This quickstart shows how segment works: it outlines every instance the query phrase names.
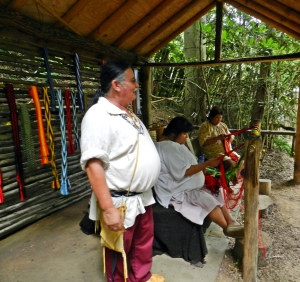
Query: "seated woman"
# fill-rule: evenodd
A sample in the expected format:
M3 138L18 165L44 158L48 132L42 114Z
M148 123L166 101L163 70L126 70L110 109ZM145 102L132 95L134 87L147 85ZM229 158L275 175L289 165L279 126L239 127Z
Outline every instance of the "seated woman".
M156 145L161 161L161 171L157 183L154 187L158 201L163 207L168 208L169 204L173 206L175 210L191 221L202 226L204 218L207 216L214 222L223 228L223 232L227 236L238 238L243 237L244 227L239 225L232 217L225 206L221 193L217 196L212 195L210 191L204 187L205 178L203 172L207 166L214 167L219 166L219 160L211 159L203 163L198 164L195 157L185 145L187 136L194 128L192 124L184 117L174 117L164 130L159 142Z
M227 136L231 133L230 132L226 124L222 122L223 112L219 107L215 106L210 110L207 119L207 121L202 124L199 129L199 143L202 149L204 155L206 159L217 158L225 154L227 150L231 150L231 143L234 138L234 135ZM226 155L223 160L224 167L225 171L231 170L235 165L239 158L239 155L233 152L228 156ZM226 144L229 147L226 151ZM227 144L224 143L227 141Z

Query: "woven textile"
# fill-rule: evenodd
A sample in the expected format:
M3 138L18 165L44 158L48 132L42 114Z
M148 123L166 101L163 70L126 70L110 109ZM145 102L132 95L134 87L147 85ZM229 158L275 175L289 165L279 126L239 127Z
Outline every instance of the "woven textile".
M31 172L32 171L37 169L37 165L36 161L37 159L34 146L33 134L32 131L30 118L28 110L27 104L21 103L23 104L19 104L20 112L20 117L21 133L23 144L23 148L24 156L27 161L28 168Z
M59 107L60 126L61 136L61 153L62 159L61 170L61 186L60 191L62 195L67 195L69 194L70 184L67 174L67 151L66 134L65 121L64 108L64 104L62 96L61 91L59 88L56 93L57 93L57 99Z
M71 91L71 95L72 109L72 122L73 132L75 136L74 145L76 150L80 150L80 145L78 129L77 122L77 114L76 99L76 95L74 91Z
M45 136L44 127L40 102L38 91L37 87L31 85L29 89L30 96L31 96L34 102L37 121L39 139L40 149L41 164L45 164L49 163L49 158L48 160L49 152L49 151Z
M13 141L15 149L15 159L16 175L16 179L19 185L19 196L21 201L25 201L25 192L24 185L23 170L22 159L20 142L19 133L18 123L17 110L15 98L14 93L14 89L12 84L6 84L5 91L8 102L10 113L12 128L13 137Z
M77 53L75 53L74 56L75 67L76 79L78 94L77 98L78 104L80 110L84 110L83 93L81 80L80 71L80 64L79 57Z
M51 111L52 113L56 113L58 112L56 107L55 98L55 94L53 85L52 80L51 71L48 56L48 51L47 47L43 47L43 51L44 61L47 73L48 84L50 89L51 103Z
M45 87L43 87L43 96L45 108L46 129L46 132L49 143L50 157L50 162L52 170L53 178L52 184L52 188L56 188L54 189L60 188L60 186L56 164L55 151L54 144L53 131L51 123L51 122L50 101L48 93L48 89Z

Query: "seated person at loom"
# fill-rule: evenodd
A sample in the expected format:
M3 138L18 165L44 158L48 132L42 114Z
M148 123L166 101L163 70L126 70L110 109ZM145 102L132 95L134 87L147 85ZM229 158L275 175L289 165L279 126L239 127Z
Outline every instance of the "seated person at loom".
M216 159L232 150L231 145L232 140L234 139L234 135L230 135L230 132L226 124L222 122L223 112L219 107L215 106L210 110L207 119L207 121L201 124L198 135L199 139L199 143L202 149L204 155L206 159ZM237 153L233 152L223 158L223 162L225 171L231 170L236 164L240 156Z
M221 193L218 195L214 195L204 186L205 178L203 172L207 166L214 167L219 166L219 160L211 159L203 163L198 164L195 157L185 145L188 134L195 128L185 117L175 117L165 128L162 135L156 145L161 161L161 169L158 180L154 188L159 203L166 208L171 204L174 209L192 222L197 224L202 225L206 215L214 222L223 228L223 232L227 236L238 238L243 237L244 229L239 223L234 220L224 205L224 201Z

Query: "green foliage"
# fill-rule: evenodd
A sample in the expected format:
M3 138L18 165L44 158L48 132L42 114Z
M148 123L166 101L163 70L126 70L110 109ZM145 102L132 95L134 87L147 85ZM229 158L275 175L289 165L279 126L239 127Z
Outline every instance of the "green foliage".
M261 68L261 63L253 63L249 64L236 64L207 67L203 67L199 81L204 79L206 96L210 105L219 105L224 111L223 121L228 124L229 128L243 128L249 125L256 94L262 80L260 76ZM222 35L222 59L233 58L242 58L275 55L280 55L300 52L300 41L293 38L240 11L228 6L228 11L224 13ZM264 81L267 93L267 100L258 106L264 106L264 118L262 122L262 129L277 130L276 126L286 120L291 122L296 121L296 112L298 100L300 69L300 63L298 59L293 61L272 62L270 72ZM184 100L185 96L184 82L187 69L173 68L154 68L153 72L154 82L153 101L164 98L163 102L153 103L157 107L174 107L183 113ZM182 34L177 37L164 48L154 55L155 62L184 62L184 38ZM206 22L199 23L201 33L205 40L206 56L208 60L214 60L215 52L215 34L216 20L215 9L206 15ZM282 150L290 152L290 148L277 136L273 144ZM197 80L192 83L201 85Z
M274 148L279 150L288 154L291 154L292 147L291 146L288 142L287 138L286 138L283 136L275 136L274 141Z

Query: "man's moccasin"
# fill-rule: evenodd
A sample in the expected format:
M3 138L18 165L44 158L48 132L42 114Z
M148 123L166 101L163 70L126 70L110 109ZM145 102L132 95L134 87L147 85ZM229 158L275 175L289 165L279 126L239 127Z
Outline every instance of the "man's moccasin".
M165 281L164 277L158 274L152 274L152 276L150 278L147 282L163 282Z

